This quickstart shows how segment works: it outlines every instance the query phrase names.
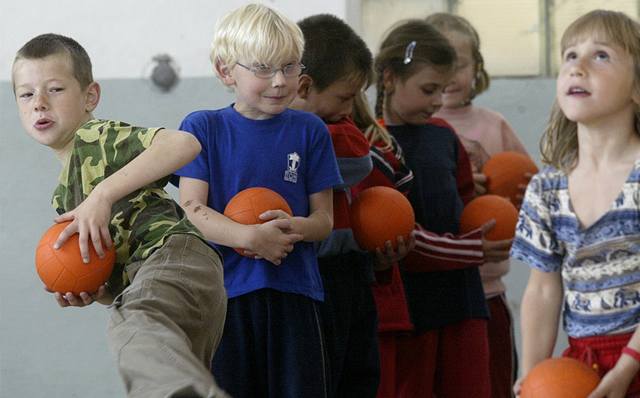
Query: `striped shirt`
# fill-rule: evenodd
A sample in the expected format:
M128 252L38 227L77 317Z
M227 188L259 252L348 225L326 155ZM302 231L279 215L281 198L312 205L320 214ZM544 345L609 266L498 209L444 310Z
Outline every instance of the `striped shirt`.
M634 330L640 317L640 158L635 164L621 191L607 212L588 228L582 227L573 210L569 196L567 175L555 168L547 167L534 177L529 184L520 213L516 234L511 252L512 256L543 272L561 272L564 287L563 310L563 324L568 335L575 338L599 335L628 332Z

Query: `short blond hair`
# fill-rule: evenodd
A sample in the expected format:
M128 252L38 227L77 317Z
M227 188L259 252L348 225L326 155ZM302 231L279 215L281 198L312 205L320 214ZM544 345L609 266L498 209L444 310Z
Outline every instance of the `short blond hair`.
M277 11L260 4L250 4L241 7L225 15L219 22L214 35L210 57L212 64L232 65L238 62L254 62L267 65L280 66L293 60L299 62L302 56L304 48L304 37L298 25Z

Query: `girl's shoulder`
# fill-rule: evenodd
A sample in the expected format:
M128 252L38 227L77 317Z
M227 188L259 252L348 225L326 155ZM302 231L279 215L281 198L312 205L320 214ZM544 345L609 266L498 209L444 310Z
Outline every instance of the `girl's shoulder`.
M568 182L567 181L567 176L565 172L550 165L545 165L530 180L528 189L542 194L544 192L550 193L551 192L555 192L567 189Z
M439 117L432 117L427 120L427 124L425 126L428 128L432 128L448 130L452 132L452 133L456 133L453 127L446 120Z
M458 135L454 127L448 122L444 119L437 117L432 117L427 120L427 123L421 126L425 130L432 132L437 132L438 136L442 137L449 136L448 140L458 142L459 140Z
M506 121L504 115L499 112L489 108L482 106L475 105L471 105L471 109L473 113L484 118L497 120L502 121Z
M508 121L503 114L495 110L485 107L481 106L471 105L471 109L469 113L469 118L477 123L489 126L493 126L493 128L500 130L504 133L507 129L511 134L515 134L512 127Z

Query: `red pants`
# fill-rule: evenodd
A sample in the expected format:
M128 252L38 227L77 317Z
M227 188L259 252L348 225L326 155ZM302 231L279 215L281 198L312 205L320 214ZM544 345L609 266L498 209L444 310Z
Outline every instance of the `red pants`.
M389 332L379 333L379 345L381 369L381 378L377 398L430 398L436 396L444 398L491 398L489 368L489 358L486 319L471 319L418 335L400 334Z
M573 338L569 337L569 347L563 352L563 356L577 359L587 364L596 368L601 377L614 367L620 356L622 348L626 346L633 333L589 337L583 338ZM627 394L627 398L636 398L640 397L640 372L630 384Z
M514 382L513 376L515 363L515 356L512 323L512 317L504 296L500 295L491 298L487 300L491 318L488 322L488 339L489 345L490 371L492 398L511 398L513 395L512 389Z

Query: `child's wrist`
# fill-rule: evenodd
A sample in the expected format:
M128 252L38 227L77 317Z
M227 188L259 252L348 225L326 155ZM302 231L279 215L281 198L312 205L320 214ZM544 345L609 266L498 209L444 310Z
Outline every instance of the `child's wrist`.
M622 349L622 353L613 370L617 370L623 379L629 380L629 381L633 379L640 369L640 352L630 347L626 347Z
M640 352L631 347L627 346L625 346L622 350L621 352L623 356L627 356L631 358L640 366Z
M108 189L109 188L105 186L104 182L100 182L102 183L97 184L91 192L92 196L97 196L100 200L100 201L104 203L107 203L112 206L115 201L109 194Z

